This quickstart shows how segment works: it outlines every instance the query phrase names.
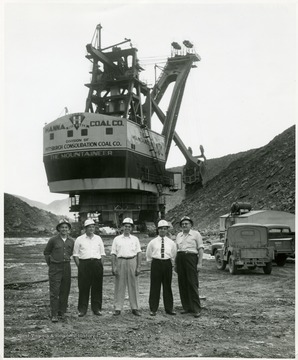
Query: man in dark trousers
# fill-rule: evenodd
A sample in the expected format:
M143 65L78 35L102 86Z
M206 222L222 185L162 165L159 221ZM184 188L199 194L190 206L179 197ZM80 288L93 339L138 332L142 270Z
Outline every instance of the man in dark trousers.
M146 250L146 258L148 262L151 262L150 285L149 304L151 316L155 316L159 306L161 284L163 288L163 300L165 312L170 315L177 315L173 310L173 297L171 285L172 283L172 271L174 262L176 255L176 246L173 240L166 236L169 228L169 223L165 220L160 220L158 223L158 236L150 241Z
M67 309L71 282L71 269L70 262L74 246L74 240L68 235L71 228L70 222L62 218L56 228L59 234L49 239L44 252L45 259L49 268L50 305L52 322L58 322L58 315L64 320L64 315Z
M176 238L177 250L175 269L178 276L178 282L180 297L183 309L182 313L192 313L194 317L198 318L201 314L201 305L198 290L199 284L198 277L198 273L202 268L202 264L204 248L201 234L197 231L191 229L193 225L192 218L185 216L180 220L180 225L182 229L182 232L178 233Z
M94 314L95 315L100 316L102 307L102 296L103 274L103 267L102 258L105 254L104 245L100 236L95 234L95 222L91 219L87 219L84 223L85 233L77 238L75 242L73 257L78 269L78 278L79 296L78 305L79 317L85 316L88 308L89 298L90 290L91 292L91 308Z

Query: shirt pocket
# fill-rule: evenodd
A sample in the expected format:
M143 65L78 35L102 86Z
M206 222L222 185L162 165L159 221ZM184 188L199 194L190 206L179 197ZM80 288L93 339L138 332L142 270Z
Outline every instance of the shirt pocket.
M72 254L73 250L73 248L71 244L65 244L65 248L68 253L71 254Z
M63 248L63 245L60 243L56 244L55 244L54 248L55 250L59 250Z

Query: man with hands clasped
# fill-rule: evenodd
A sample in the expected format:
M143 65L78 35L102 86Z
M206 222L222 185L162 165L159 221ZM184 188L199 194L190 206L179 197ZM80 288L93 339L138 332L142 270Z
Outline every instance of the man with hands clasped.
M198 231L192 230L193 223L192 219L185 215L181 220L180 225L183 231L178 233L176 238L177 250L175 269L178 276L178 282L180 297L183 309L182 313L192 313L194 317L198 318L201 314L201 307L198 289L199 285L198 277L198 273L202 268L202 264L204 248L201 234Z
M160 220L158 224L158 236L150 241L147 247L146 254L146 258L148 262L151 262L150 283L149 305L150 309L150 315L155 316L159 306L161 284L163 288L163 302L166 313L170 315L177 315L173 310L173 297L171 285L172 283L172 271L176 253L176 246L173 240L166 236L169 228L169 223L165 220Z

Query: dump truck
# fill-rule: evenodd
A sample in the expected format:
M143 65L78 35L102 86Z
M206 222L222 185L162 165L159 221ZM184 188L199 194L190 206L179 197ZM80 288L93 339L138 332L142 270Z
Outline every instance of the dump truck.
M224 270L228 264L230 273L234 275L238 273L238 269L245 267L252 270L258 267L262 267L265 274L270 274L272 270L272 261L274 257L274 249L269 240L268 231L269 233L268 227L258 224L248 223L246 224L236 224L229 227L226 233L226 236L222 247L217 249L215 255L216 266L220 270Z

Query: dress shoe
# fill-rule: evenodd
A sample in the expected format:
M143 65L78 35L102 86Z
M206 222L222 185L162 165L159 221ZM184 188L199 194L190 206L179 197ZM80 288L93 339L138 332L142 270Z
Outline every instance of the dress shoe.
M172 311L167 311L165 312L169 315L176 315L176 312Z
M181 314L186 314L190 312L188 310L184 310L179 313Z
M193 316L196 318L199 318L201 315L201 313L199 312L196 313L195 312Z
M138 311L140 310L134 309L132 310L132 314L134 314L136 316L141 316L140 312Z
M79 312L78 315L80 317L82 317L86 315L86 312Z
M59 311L58 314L58 318L62 319L60 320L65 320L66 318L65 314Z
M102 314L100 311L96 311L95 310L94 315L99 316L103 315Z
M51 322L52 320L53 323L57 323L58 321L58 317L56 316L52 316Z
M150 314L150 316L156 316L156 312L151 311Z
M116 311L112 314L115 316L117 316L121 314L121 311L119 310L114 310Z

